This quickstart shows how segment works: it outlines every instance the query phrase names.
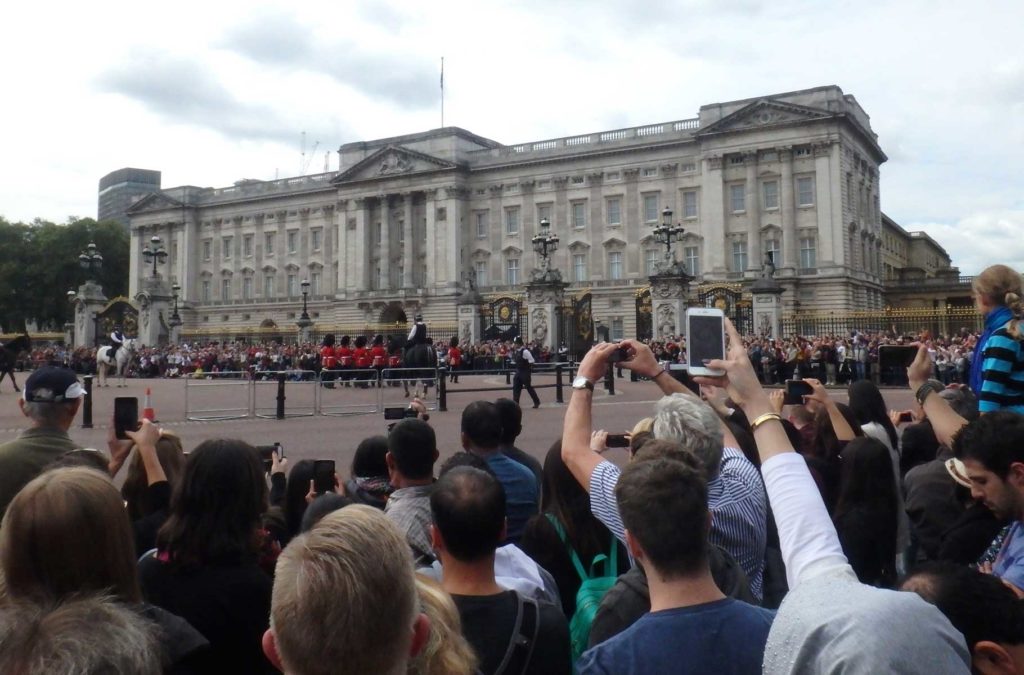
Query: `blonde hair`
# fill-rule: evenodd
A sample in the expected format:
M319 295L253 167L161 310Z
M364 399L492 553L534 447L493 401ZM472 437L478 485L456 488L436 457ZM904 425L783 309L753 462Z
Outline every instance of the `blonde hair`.
M272 595L271 624L279 654L287 672L294 675L332 675L402 672L406 665L412 639L417 600L411 551L405 537L381 511L364 505L353 505L327 515L309 531L293 539L278 558Z
M646 417L637 422L631 431L631 435L634 436L644 432L653 433L654 417Z
M474 672L478 664L478 660L472 648L462 634L460 616L452 598L433 580L418 574L416 574L416 586L422 610L430 620L430 633L427 641L419 655L409 662L408 675L469 675Z
M1013 314L1013 318L1007 326L1007 333L1016 340L1021 340L1020 320L1024 317L1024 290L1021 276L1017 271L1006 265L997 264L987 268L973 280L973 289L975 294L982 297L995 307L1004 306L1009 308Z

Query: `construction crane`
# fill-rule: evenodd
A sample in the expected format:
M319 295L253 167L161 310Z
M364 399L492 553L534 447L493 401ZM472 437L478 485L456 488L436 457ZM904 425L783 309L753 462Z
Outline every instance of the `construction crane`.
M314 145L309 154L309 158L307 160L306 145L306 132L302 130L301 137L301 153L300 170L299 175L306 175L310 163L314 157L319 145L319 140L315 141Z

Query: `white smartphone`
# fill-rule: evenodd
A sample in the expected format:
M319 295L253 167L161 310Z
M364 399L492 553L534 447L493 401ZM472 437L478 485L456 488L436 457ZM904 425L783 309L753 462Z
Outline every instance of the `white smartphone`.
M725 342L724 315L722 310L714 308L688 308L686 315L686 337L688 370L691 375L712 377L724 375L724 371L707 367L703 361L714 359L725 359Z

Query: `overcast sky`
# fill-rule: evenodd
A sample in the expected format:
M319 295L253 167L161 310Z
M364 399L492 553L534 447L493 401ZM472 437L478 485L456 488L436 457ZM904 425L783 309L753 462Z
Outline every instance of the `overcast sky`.
M334 170L341 143L421 131L439 126L439 60L445 56L445 121L506 144L697 116L699 105L836 83L861 102L890 160L881 167L882 209L909 230L923 229L944 245L965 274L998 260L1024 269L1024 4L1019 0L990 1L662 0L572 0L356 2L58 2L7 2L0 11L4 34L0 44L0 215L14 221L96 215L97 180L112 170L127 166L162 170L164 185L226 186L241 178L269 179L301 173L301 132L306 131L307 173L323 171L327 150Z

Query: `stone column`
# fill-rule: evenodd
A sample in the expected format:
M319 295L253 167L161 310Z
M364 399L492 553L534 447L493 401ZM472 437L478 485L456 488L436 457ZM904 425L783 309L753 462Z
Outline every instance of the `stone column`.
M706 177L703 182L701 213L701 227L704 238L703 256L705 274L720 275L723 279L728 272L725 256L725 222L727 206L725 203L723 158L719 156L706 157Z
M436 223L436 199L437 189L428 189L425 193L425 201L424 205L426 224L426 239L425 246L426 258L424 288L433 289L437 283L436 264L438 253L436 246L438 241Z
M552 351L557 350L559 344L557 308L562 304L567 283L552 280L527 283L528 313L528 327L529 335L523 338L528 342L534 342L540 347L547 347Z
M379 254L379 261L381 269L381 274L377 282L380 286L379 290L390 290L392 285L391 265L391 252L390 199L390 195L381 195L379 200L380 204L381 239Z
M169 328L166 323L169 319L173 310L172 305L173 297L169 285L162 276L147 278L143 284L143 290L134 297L135 303L139 310L138 338L140 346L157 346L166 342L169 337Z
M760 223L761 198L757 176L757 152L751 152L744 155L746 167L747 216L748 222L747 244L748 250L747 254L748 260L747 271L758 271L761 267L762 261Z
M401 284L403 288L410 289L415 288L414 275L415 253L415 241L413 233L413 192L408 192L403 195L404 199L404 211L403 234L404 239L403 252L403 266L404 270L403 277Z
M781 332L782 318L782 303L781 296L784 290L771 276L765 276L757 280L751 287L753 298L753 313L754 329L757 334L763 337L775 339L784 337Z
M94 347L97 339L95 319L96 314L106 305L107 301L100 285L90 280L78 287L77 295L74 303L75 307L75 314L74 347Z
M463 345L474 344L480 341L480 313L479 309L483 299L475 289L470 289L462 294L458 301L457 311L458 325L458 338Z
M792 270L797 267L797 251L794 190L792 166L792 149L788 147L778 148L779 160L781 164L781 177L780 181L782 225L782 246L783 258L781 267Z
M353 200L355 207L355 218L356 222L351 254L354 261L350 287L360 291L369 291L372 287L371 281L372 265L371 227L369 215L369 199L364 197L358 197Z
M143 257L141 253L143 246L142 242L146 232L140 227L132 226L130 233L129 290L129 294L133 296L140 288L141 277L144 272Z
M689 284L692 278L680 269L681 264L677 263L666 271L649 277L651 285L652 311L652 333L655 339L659 339L685 334L685 314L689 292Z

